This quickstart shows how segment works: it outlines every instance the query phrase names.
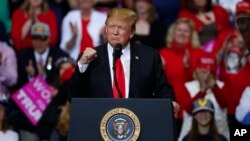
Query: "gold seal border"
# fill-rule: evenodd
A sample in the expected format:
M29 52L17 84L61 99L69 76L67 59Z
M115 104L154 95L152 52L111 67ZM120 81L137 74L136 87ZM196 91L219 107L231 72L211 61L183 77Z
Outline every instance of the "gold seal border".
M108 123L109 119L115 115L119 114L123 114L128 116L133 122L135 126L134 132L131 138L130 137L130 141L136 141L138 138L140 134L141 129L140 122L138 118L135 113L128 109L124 108L116 108L114 109L113 109L107 112L104 116L101 121L100 128L101 135L104 141L112 141L108 135L106 131L107 121Z

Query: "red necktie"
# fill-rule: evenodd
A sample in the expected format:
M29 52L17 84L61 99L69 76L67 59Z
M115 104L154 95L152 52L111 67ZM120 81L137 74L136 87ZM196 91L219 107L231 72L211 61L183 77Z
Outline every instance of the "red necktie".
M120 91L122 95L122 98L125 98L125 77L123 68L120 58L118 58L115 65L116 69L115 70L117 83ZM114 98L120 98L119 93L116 87L115 83L115 79L114 77L113 88L113 92Z

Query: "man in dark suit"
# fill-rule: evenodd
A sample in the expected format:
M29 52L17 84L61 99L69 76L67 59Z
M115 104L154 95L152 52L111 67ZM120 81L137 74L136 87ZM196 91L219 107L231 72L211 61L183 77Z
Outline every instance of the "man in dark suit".
M160 57L157 50L142 45L130 44L130 40L133 36L135 32L136 15L134 11L123 8L114 8L109 11L106 23L105 31L106 31L108 43L104 45L99 46L94 49L92 48L88 48L81 54L77 63L77 67L71 80L71 87L70 92L72 97L111 98L167 98L174 99L172 88L167 82L165 78ZM117 72L113 68L113 48L119 44L121 44L122 48L121 54L117 59L116 63L120 60L123 71L122 75L123 79L119 80ZM178 111L178 104L174 101L173 103L175 115ZM115 88L120 95L116 95ZM118 70L118 68L115 64L114 68ZM124 80L123 84L120 83Z
M64 57L68 57L68 55L57 47L49 47L48 45L50 38L50 30L48 25L44 23L35 23L32 27L31 32L32 40L32 44L33 48L28 49L18 52L17 56L18 60L18 85L16 89L20 88L26 84L38 75L42 76L46 82L50 84L55 81L56 77L59 75L59 71L56 66L56 62L59 58ZM20 130L20 134L21 140L30 140L34 141L43 140L48 140L51 133L56 124L56 119L52 116L56 114L47 112L56 108L58 108L50 104L45 111L42 117L37 126L33 126L28 119L18 107L17 110L18 114L17 125Z
M38 75L40 75L49 83L51 83L56 75L58 74L58 70L55 66L55 63L59 57L68 57L68 55L57 47L49 47L48 45L50 38L50 30L48 25L44 23L37 23L32 26L31 32L32 40L32 44L33 48L28 49L18 52L18 60L19 82L19 86L22 86L27 83L31 80Z

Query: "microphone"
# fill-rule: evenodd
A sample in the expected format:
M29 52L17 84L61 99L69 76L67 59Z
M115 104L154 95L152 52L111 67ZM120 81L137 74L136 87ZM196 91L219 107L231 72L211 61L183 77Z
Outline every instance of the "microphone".
M119 57L120 59L120 57L122 53L122 44L119 43L117 44L113 47L113 69L114 67L116 62Z
M120 58L120 57L122 53L122 44L119 43L117 44L113 47L113 69L114 81L115 87L116 87L119 94L119 97L122 98L122 94L118 86L118 82L116 76L116 66L115 65L118 58Z

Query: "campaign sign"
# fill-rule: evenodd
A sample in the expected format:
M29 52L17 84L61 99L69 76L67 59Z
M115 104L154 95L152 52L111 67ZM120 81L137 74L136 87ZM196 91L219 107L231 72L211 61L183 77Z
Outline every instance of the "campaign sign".
M47 106L50 102L52 97L52 95L50 87L44 80L41 76L38 76L35 78L27 84L13 94L11 98L15 101L20 108L25 114L31 122L33 125L37 125L38 122L42 116L43 113Z

